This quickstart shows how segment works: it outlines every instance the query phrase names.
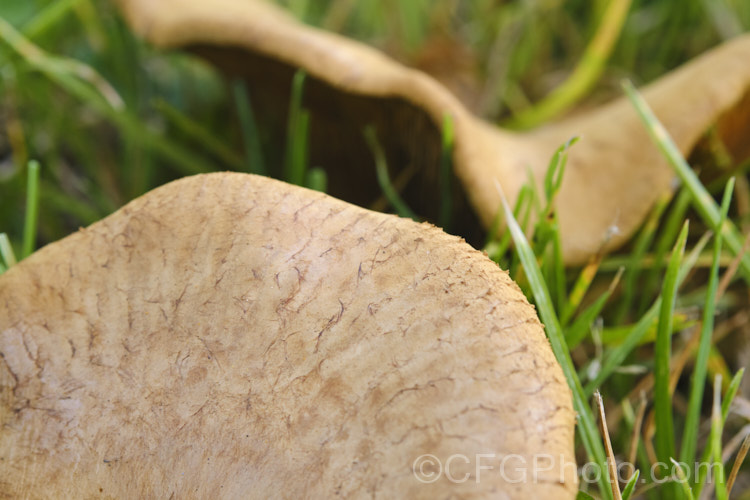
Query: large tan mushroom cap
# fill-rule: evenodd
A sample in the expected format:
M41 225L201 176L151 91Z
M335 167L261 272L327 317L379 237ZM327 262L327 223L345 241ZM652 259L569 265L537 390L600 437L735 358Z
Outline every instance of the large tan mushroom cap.
M313 79L305 90L306 104L314 111L311 148L328 148L318 155L318 164L330 167L337 160L344 168L331 177L352 189L370 174L364 168L352 174L351 164L371 155L361 140L361 126L375 122L391 156L391 165L410 164L424 167L419 179L426 192L413 196L415 204L435 191L436 168L440 147L440 126L446 114L453 118L455 134L454 165L469 201L485 226L490 226L501 204L494 180L498 180L512 204L527 179L529 169L540 184L555 150L574 135L584 137L570 152L570 157L556 205L559 215L564 259L569 263L581 263L594 254L622 245L639 226L657 199L675 188L675 175L651 141L633 108L624 98L531 132L518 134L503 130L472 115L446 88L426 74L406 67L361 43L304 25L276 6L262 0L116 0L134 30L159 47L190 47L229 73L246 78L262 106L275 103L270 115L283 116L293 69L304 68ZM718 122L719 132L738 162L750 155L747 138L750 129L750 33L722 45L644 88L644 95L685 156L692 151L708 128ZM419 207L426 216L436 200L430 199Z
M569 390L533 309L509 276L481 253L432 226L368 211L319 193L252 175L221 173L181 179L141 197L106 219L44 248L0 277L0 491L9 498L335 498L574 498L577 482L573 454L574 414ZM442 475L433 483L420 483L412 472L416 458L431 453L443 463ZM416 471L428 474L440 472L421 462Z

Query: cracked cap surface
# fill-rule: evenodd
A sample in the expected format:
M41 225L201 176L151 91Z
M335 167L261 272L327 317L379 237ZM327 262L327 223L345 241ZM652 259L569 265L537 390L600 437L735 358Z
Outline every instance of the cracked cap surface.
M577 484L573 453L574 414L568 388L533 308L503 270L463 241L432 226L366 210L308 190L249 174L216 173L182 179L148 193L105 219L43 249L0 276L0 489L11 497L48 498L128 497L321 498L340 497L410 498L574 498Z

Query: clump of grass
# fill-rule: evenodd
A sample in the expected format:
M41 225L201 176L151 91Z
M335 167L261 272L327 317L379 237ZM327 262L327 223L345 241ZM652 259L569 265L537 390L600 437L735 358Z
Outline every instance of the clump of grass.
M666 222L673 229L676 220L682 219L682 229L674 239L672 251L665 264L661 290L652 304L631 327L625 329L617 343L601 345L592 369L576 371L570 353L591 331L595 318L602 317L618 323L628 316L622 314L622 302L610 305L614 312L609 317L602 306L612 295L612 287L608 288L584 311L576 313L581 296L595 278L601 262L597 256L586 266L568 291L565 287L569 281L560 275L561 257L555 246L557 230L552 201L559 186L558 174L563 170L565 151L570 144L562 145L550 165L544 193L547 204L537 204L537 221L531 229L529 241L516 219L537 193L524 198L512 211L504 200L503 211L507 226L506 233L494 234L487 247L495 257L505 258L497 249L507 250L508 234L512 239L521 264L514 267L512 255L509 261L512 275L535 302L546 328L551 344L574 394L574 403L580 419L578 433L590 461L602 465L603 453L595 438L588 400L599 389L606 395L613 388L619 393L612 377L622 370L653 327L653 358L640 360L653 365L653 412L654 456L640 460L645 470L652 470L652 460L667 464L676 463L678 456L682 464L694 464L703 404L703 389L708 379L708 358L715 352L712 335L718 298L717 293L724 241L734 240L730 246L742 271L741 237L727 215L735 186L734 177L727 182L719 205L711 197L676 150L670 139L632 87L625 88L654 139L685 183ZM686 412L678 428L675 424L674 397L679 370L674 351L675 323L685 326L677 307L679 292L712 235L714 240L704 297L697 346L680 346L694 352L695 362L691 378ZM711 487L718 498L727 498L724 464L721 460L721 438L730 402L735 395L743 374L740 369L725 392L719 382L714 384L715 399L725 394L722 411L717 411L716 399L709 420L712 432L699 463L711 465L712 477L705 474L688 477L682 469L671 480L659 485L659 498L698 498L702 490ZM688 222L684 217L686 203L691 201L709 229L687 254ZM642 256L653 241L655 229L667 205L664 200L655 210L656 216L646 222L645 229L633 247L634 254ZM654 487L663 480L659 477L644 478L639 472L639 479L631 479L626 486L627 497ZM599 485L599 494L604 498L616 498L621 494L616 481L609 482L603 473ZM635 288L640 279L633 272L623 286L626 290L619 298L632 307L634 295L626 293L629 287ZM714 373L713 380L721 380L721 374ZM680 427L683 431L679 440L676 431ZM634 445L638 443L639 432L635 433ZM580 381L588 377L590 381L585 385ZM635 459L637 445L630 454ZM631 263L638 262L631 253Z
M554 353L573 392L574 409L578 414L579 435L590 460L600 467L600 490L605 498L612 498L606 494L609 482L605 452L597 432L594 418L586 398L567 345L564 334L556 313L546 280L537 262L537 258L523 231L516 221L499 185L498 189L503 201L503 208L508 229L516 246L516 251L522 264L540 316L543 322ZM560 161L552 164L559 165Z

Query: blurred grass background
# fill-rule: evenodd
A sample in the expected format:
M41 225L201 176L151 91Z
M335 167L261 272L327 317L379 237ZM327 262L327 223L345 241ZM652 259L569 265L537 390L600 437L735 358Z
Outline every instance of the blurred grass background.
M273 163L295 138L273 136L263 129L252 130L251 104L243 90L201 60L186 53L156 51L133 36L110 3L102 0L12 0L0 2L0 226L21 256L27 165L32 158L41 163L37 246L52 242L109 214L133 198L180 176L215 170L248 171L257 154ZM287 0L281 2L300 19L373 44L399 60L435 75L477 113L500 124L524 125L516 121L572 76L601 28L608 7L617 1L365 0ZM661 292L666 263L687 217L697 219L689 207L690 196L682 191L659 204L629 247L578 270L564 270L555 251L554 228L537 228L542 236L532 241L567 345L588 397L605 361L639 328L642 336L615 366L601 391L614 407L611 428L616 453L626 454L637 418L639 391L651 388L648 375L657 364L654 343L660 332L651 306ZM569 104L582 109L622 94L619 81L625 77L644 84L724 40L750 30L750 2L743 0L687 0L683 2L632 0L602 72L594 74L593 86ZM732 284L717 303L716 330L724 333L720 349L710 348L709 375L721 374L727 390L734 371L750 360L747 285ZM711 227L696 220L685 235L695 265L670 312L669 334L693 331L704 306L713 255L698 239ZM739 174L735 209L729 214L740 228L747 223L748 209L742 210L743 200L750 200L744 165L722 165L709 189L718 200L730 174ZM509 232L488 240L487 251L517 278L529 297L535 296L519 255L511 250ZM678 436L688 402L688 373L679 378L674 398ZM638 462L646 467L652 453L642 442L638 450ZM729 424L729 430L738 436L750 415L747 408L745 418ZM717 253L723 269L732 263L732 255ZM678 353L687 352L691 339L680 338ZM707 402L702 407L705 425L712 408ZM269 170L282 174L291 170L272 165ZM722 163L717 155L705 161ZM651 498L665 498L656 489Z

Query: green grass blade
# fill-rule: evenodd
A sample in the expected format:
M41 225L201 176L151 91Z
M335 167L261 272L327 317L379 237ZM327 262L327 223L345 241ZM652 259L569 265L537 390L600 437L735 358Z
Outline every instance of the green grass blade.
M573 136L564 143L556 150L551 159L546 171L544 181L544 187L547 206L546 211L548 214L552 211L554 204L554 200L561 186L568 158L568 150L581 138L577 136Z
M744 376L745 368L741 368L732 379L721 404L721 416L722 424L726 421L731 404L739 389L741 383ZM704 467L700 467L695 486L695 493L696 497L700 497L702 488L707 484L706 481L708 470ZM710 441L702 453L700 463L703 464L708 463L713 451L712 444Z
M555 213L554 218L554 223L555 231L552 242L553 246L552 259L553 264L552 266L554 274L554 282L557 294L557 298L558 310L563 310L567 304L566 281L565 265L563 260L563 256L561 236L557 215Z
M510 238L510 234L507 230L507 228L502 232L502 236L500 236L500 227L502 219L502 210L498 210L493 221L492 225L485 242L485 250L493 243L498 243L498 236L501 239ZM520 219L520 214L523 207L527 205L530 201L530 197L532 196L531 189L527 184L524 184L519 191L513 211L516 220Z
M584 310L576 319L570 327L565 330L565 335L569 350L573 349L584 339L590 328L591 323L599 316L604 306L615 289L623 272L619 271L616 275L607 291L597 298L594 303Z
M7 234L3 232L4 233L0 233L0 262L6 269L14 266L17 262L13 249Z
M605 358L601 368L596 377L585 386L585 392L588 396L593 394L625 360L632 351L640 342L658 316L662 301L662 296L660 295L623 340L621 344L611 350ZM678 275L678 286L682 283L695 264L708 240L708 234L703 236L692 250L681 266Z
M670 458L671 463L673 464L673 468L678 477L678 482L682 489L683 493L688 500L695 500L692 489L691 488L687 476L680 463L677 462L674 458Z
M40 167L38 161L32 160L28 163L27 185L26 200L26 211L24 221L23 241L21 254L23 259L29 256L35 250L35 244L38 220L39 192L39 179Z
M599 434L595 419L584 393L567 346L545 282L543 278L534 254L523 232L514 217L499 185L498 190L501 196L506 222L511 233L520 259L523 265L529 283L533 292L535 302L544 325L553 351L562 368L564 374L573 394L574 408L579 418L578 424L581 438L590 460L598 464L602 472L599 478L599 485L601 493L607 500L612 498L607 467L606 455Z
M542 255L540 264L545 280L552 295L557 310L563 310L566 306L567 300L566 289L565 268L562 257L562 248L558 221L554 211L542 227L538 227L538 233L541 239L545 240L544 247L540 252L535 255Z
M607 292L598 297L596 301L583 312L570 327L565 330L565 337L569 349L574 349L584 340L591 329L592 324L598 317L609 297L611 293Z
M650 308L632 328L623 342L612 350L605 358L600 369L595 378L585 385L585 392L587 395L591 394L604 383L615 370L620 367L632 350L639 344L640 340L647 332L657 318L662 299L660 296Z
M499 263L507 251L510 246L512 239L510 232L505 229L499 241L496 239L498 229L502 216L502 210L498 210L495 221L493 224L493 229L484 248L490 258L494 261ZM524 185L519 192L513 212L515 220L522 220L524 226L528 222L531 209L531 198L532 194L531 189L528 185Z
M600 335L602 343L606 345L616 345L621 344L628 334L633 325L625 325L605 328L601 331ZM693 319L691 315L686 312L675 312L673 319L673 334L683 331L695 325L697 321ZM642 337L638 345L644 345L656 342L656 334L658 326L656 321L648 330L645 336Z
M636 469L631 477L628 481L622 493L622 500L629 500L633 494L635 487L638 483L638 480L640 476L640 471Z
M543 184L544 208L539 212L539 217L535 225L533 239L534 243L533 248L537 256L545 255L548 244L554 240L555 235L559 235L554 214L554 201L561 185L567 161L569 148L578 141L578 137L572 137L558 148L553 155L546 170ZM535 194L534 198L539 200L539 194L536 189L536 184L531 174L529 184Z
M328 180L327 174L325 170L318 167L308 169L306 183L306 187L318 191L322 192L326 192L327 188Z
M694 367L691 378L691 386L687 413L683 432L680 459L684 463L693 463L695 458L698 429L704 389L706 381L707 366L711 345L711 339L714 323L715 299L719 278L719 262L722 246L722 233L717 233L714 240L714 256L709 276L707 288L698 350ZM734 186L734 178L731 178L725 189L721 209L721 224L726 218Z
M309 122L309 115L302 109L302 98L306 73L302 70L298 70L293 77L291 91L287 131L287 138L284 179L292 184L303 185L305 180L305 161L307 137L307 126Z
M745 368L741 368L735 375L730 383L723 400L722 405L722 421L726 421L731 404L738 391L744 375Z
M720 209L684 158L664 127L657 119L642 96L638 93L631 82L627 81L622 84L625 92L647 128L649 134L682 181L685 187L691 194L694 207L705 223L717 232L721 231L727 247L732 251L735 256L741 253L744 239L731 221L727 220L720 226L721 216ZM740 266L743 278L750 284L750 254L743 254Z
M310 112L306 110L300 110L297 125L297 131L295 137L295 143L293 151L293 175L292 180L299 181L299 185L303 185L303 181L307 178L308 158L308 152L310 120Z
M585 296L599 269L602 259L602 255L597 255L581 270L562 310L561 317L561 322L564 326L568 324ZM622 268L617 272L616 281L621 278Z
M656 430L655 441L655 447L658 459L666 464L675 455L675 450L672 405L672 398L669 389L673 316L678 288L678 275L681 262L684 256L684 252L688 234L688 221L686 221L674 247L668 266L663 287L654 357L654 405Z
M76 6L82 0L59 0L51 2L35 16L35 17L25 24L22 30L25 36L31 39L38 37L49 30L53 26L59 22L61 18Z
M711 459L712 464L711 467L714 472L714 478L713 478L716 500L728 500L728 496L726 486L725 472L722 459L722 444L721 440L723 432L724 420L721 414L721 376L717 375L714 382L714 401L712 409L710 439Z
M389 177L385 154L377 138L376 132L374 126L369 126L364 129L364 134L366 141L374 156L377 178L381 189L386 198L397 213L402 217L412 218L414 220L418 220L417 216L402 199L392 184Z

